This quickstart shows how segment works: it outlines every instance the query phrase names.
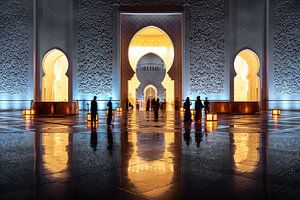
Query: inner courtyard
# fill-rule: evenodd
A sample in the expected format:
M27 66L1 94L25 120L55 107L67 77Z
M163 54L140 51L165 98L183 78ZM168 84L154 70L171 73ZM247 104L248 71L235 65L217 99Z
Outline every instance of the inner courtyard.
M0 200L16 200L147 199L209 199L300 200L300 4L300 0L78 0L1 0L0 8Z
M263 113L259 115L234 115L220 116L218 122L207 122L186 124L182 123L183 114L171 112L160 112L158 120L154 118L153 112L133 111L127 114L116 114L113 122L114 128L107 129L105 112L99 112L99 122L96 130L91 131L90 125L86 120L86 113L65 118L42 117L44 118L24 117L21 112L0 112L0 139L1 143L0 160L1 173L0 178L0 199L143 199L294 199L298 199L300 192L300 167L299 151L300 112L283 112L280 117L275 117L268 113Z

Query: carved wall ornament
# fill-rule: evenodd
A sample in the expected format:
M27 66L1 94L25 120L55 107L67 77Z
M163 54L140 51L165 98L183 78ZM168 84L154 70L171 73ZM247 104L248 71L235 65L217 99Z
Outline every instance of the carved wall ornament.
M112 94L112 81L120 81L118 80L112 80L112 55L113 41L112 37L113 33L113 5L124 6L136 6L150 4L148 0L78 0L78 62L79 68L78 72L79 92L83 94ZM189 6L191 10L189 33L190 42L189 46L190 50L190 65L190 93L218 94L222 93L224 89L225 57L224 38L225 0L204 1L190 0L192 1L182 0L154 0L150 2L152 6L166 5Z
M200 1L191 5L191 17L189 30L190 44L190 64L191 62L190 71L190 92L193 94L197 94L201 93L206 94L218 94L222 93L224 89L225 57L224 36L225 4L224 0L218 0L205 2Z
M29 15L30 11L29 6L30 5L29 0L20 0L16 1L10 0L1 1L0 6L1 10L0 15L0 93L10 95L24 95L28 94L30 73L29 66L29 21Z
M291 95L295 94L300 95L300 11L300 1L280 0L273 0L274 14L274 19L273 23L274 33L274 86L275 94L279 95L282 94L286 94Z

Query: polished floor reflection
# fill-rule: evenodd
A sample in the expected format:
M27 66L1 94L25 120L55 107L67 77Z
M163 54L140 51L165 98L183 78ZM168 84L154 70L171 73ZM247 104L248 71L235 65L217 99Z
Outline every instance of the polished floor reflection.
M133 199L300 199L300 112L283 112L281 116L276 118L269 114L220 116L218 122L207 122L184 124L182 114L173 112L161 113L159 119L155 120L152 112L145 112L141 111L127 114L116 114L114 120L114 126L111 130L106 127L105 112L100 112L100 120L96 130L91 130L90 125L86 121L86 113L66 118L39 118L23 117L21 112L0 112L0 199Z

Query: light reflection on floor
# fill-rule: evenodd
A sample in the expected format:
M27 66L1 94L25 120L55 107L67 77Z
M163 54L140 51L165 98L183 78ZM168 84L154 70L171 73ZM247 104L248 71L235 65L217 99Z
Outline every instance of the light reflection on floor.
M101 112L96 130L91 130L90 124L86 122L86 113L66 118L41 118L23 117L20 112L9 113L1 112L0 117L0 143L1 147L0 158L0 169L6 173L0 173L0 199L11 199L21 195L26 199L182 199L263 199L279 199L283 197L296 200L299 194L300 178L300 112L283 112L280 118L274 119L269 113L264 113L259 116L244 115L220 116L218 122L206 122L186 124L182 122L183 114L173 112L161 113L159 119L155 120L152 112L136 112L119 114L115 116L113 129L107 129L106 125L105 114Z

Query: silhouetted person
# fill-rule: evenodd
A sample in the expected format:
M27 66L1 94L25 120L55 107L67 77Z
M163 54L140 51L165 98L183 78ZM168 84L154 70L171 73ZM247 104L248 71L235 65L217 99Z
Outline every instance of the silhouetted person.
M150 99L148 99L146 105L146 111L149 111L150 109Z
M195 121L197 121L201 120L202 115L202 111L203 107L204 107L200 98L200 96L197 96L197 98L195 104Z
M184 139L185 141L187 146L189 146L191 139L190 135L191 129L190 124L186 124L184 127L185 131L183 137L184 135Z
M112 156L113 146L113 139L112 130L111 129L107 129L107 140L108 144L107 149L110 153Z
M128 98L126 98L125 103L125 108L127 113L129 108L129 106L128 108L129 104Z
M93 126L96 125L96 117L98 108L96 99L98 98L95 96L94 95L94 98L91 102L91 128L95 127Z
M186 122L190 123L191 121L191 114L190 107L191 105L189 97L187 97L185 102L184 103L184 110L185 108L184 117L184 122Z
M155 100L154 107L154 113L155 119L158 119L158 114L160 106L159 99L158 97L156 102Z
M95 129L92 129L91 134L90 140L90 144L91 148L95 151L97 150L97 146L98 142L97 133Z
M151 110L154 110L155 103L155 99L152 99L151 102Z
M208 114L209 112L209 102L206 96L204 103L205 114Z
M107 123L108 129L112 124L112 118L113 114L112 105L111 99L110 99L107 105L108 108L107 113Z
M134 108L134 106L130 103L132 102L129 102L128 106L132 111Z
M202 132L202 125L201 123L197 123L195 126L195 139L197 146L198 149L200 146L200 144L202 140L203 135Z

